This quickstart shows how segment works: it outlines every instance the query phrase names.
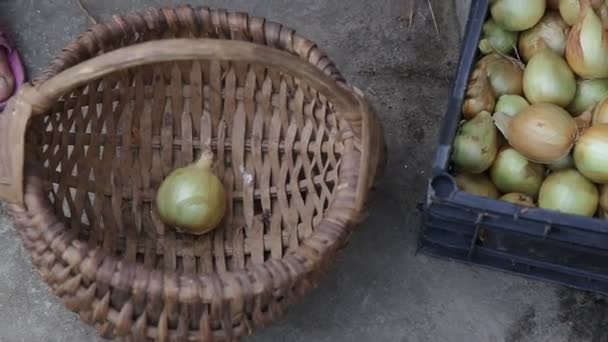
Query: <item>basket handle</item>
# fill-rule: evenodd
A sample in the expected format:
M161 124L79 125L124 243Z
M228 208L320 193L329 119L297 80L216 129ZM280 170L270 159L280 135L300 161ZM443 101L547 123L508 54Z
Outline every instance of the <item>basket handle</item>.
M325 96L339 109L339 113L346 121L353 122L361 121L361 95L344 85L340 84L313 65L287 52L261 45L242 41L207 39L164 39L132 45L109 52L80 63L39 84L37 90L42 99L52 100L77 86L115 71L147 64L180 60L205 59L255 63L275 67L303 79ZM49 108L34 107L35 114Z
M339 110L335 113L351 124L354 133L365 140L365 135L361 129L364 113L367 113L367 106L360 91L337 82L313 65L287 52L248 42L210 39L166 39L137 44L108 52L78 64L33 87L29 85L24 86L9 103L5 111L0 114L0 198L14 204L23 205L23 178L25 139L26 128L30 117L48 112L56 99L71 89L103 76L122 69L153 63L181 60L206 59L254 63L278 68L302 79L329 99Z

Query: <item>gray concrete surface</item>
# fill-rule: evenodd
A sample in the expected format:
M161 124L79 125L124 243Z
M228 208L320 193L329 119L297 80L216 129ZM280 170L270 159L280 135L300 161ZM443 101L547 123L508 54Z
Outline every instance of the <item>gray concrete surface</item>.
M413 24L408 28L411 1L321 0L228 0L191 2L247 11L289 24L324 47L350 81L368 94L385 126L389 153L388 165L369 219L357 232L330 274L318 289L291 310L287 317L252 337L253 341L565 341L607 341L608 309L603 298L501 273L415 255L415 243L420 217L415 205L424 198L427 176L458 56L460 26L453 1L432 0L440 32L436 34L426 2L417 0ZM0 341L99 341L93 330L78 321L47 289L32 266L4 210L0 208ZM66 43L89 25L72 0L0 0L0 22L9 28L23 53L31 75L35 76ZM102 2L89 0L91 12L101 18L108 18L112 13L145 8L154 5L172 5L182 1L111 0Z

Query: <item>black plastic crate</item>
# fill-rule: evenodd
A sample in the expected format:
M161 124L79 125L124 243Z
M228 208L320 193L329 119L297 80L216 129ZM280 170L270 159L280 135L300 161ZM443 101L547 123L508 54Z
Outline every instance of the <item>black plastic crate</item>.
M459 190L454 179L449 172L451 148L461 119L461 111L469 76L478 57L477 47L485 20L488 15L489 0L472 0L455 82L441 131L439 144L431 178L429 182L427 201L424 206L423 222L419 242L420 251L426 254L452 259L558 283L575 288L608 294L608 221L535 208L525 208L506 202L467 194Z

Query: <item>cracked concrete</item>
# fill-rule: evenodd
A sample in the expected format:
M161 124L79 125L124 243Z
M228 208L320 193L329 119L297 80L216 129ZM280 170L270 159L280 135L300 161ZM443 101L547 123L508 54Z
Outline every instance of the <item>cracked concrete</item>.
M412 25L408 27L411 0L387 0L380 3L361 0L338 1L334 0L217 0L213 1L190 1L195 5L219 6L267 17L293 27L325 49L350 81L366 92L384 124L389 151L387 168L369 218L354 235L329 276L307 298L293 307L285 318L252 337L253 341L599 341L606 340L607 306L603 298L540 282L415 254L417 233L420 219L416 206L425 197L426 181L458 58L461 26L455 12L463 19L463 3L432 0L439 30L436 34L426 2L417 0ZM32 266L4 210L0 206L0 341L100 341L91 328L83 324L50 293ZM88 22L72 0L25 1L0 1L0 22L7 26L22 51L31 76L36 76L66 43L87 28ZM161 5L175 5L183 1L112 0L89 2L89 9L98 18L108 18L111 14Z

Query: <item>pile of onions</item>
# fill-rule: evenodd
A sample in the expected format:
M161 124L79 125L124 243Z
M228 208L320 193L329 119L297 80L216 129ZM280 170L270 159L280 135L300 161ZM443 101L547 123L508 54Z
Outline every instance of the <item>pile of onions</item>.
M161 220L168 225L172 226L182 232L198 235L203 234L217 227L223 218L226 207L226 199L223 185L217 176L213 173L212 168L213 154L209 151L205 151L198 161L190 165L172 171L162 182L157 192L156 203Z
M479 43L480 58L471 75L462 109L464 121L454 141L452 159L457 182L463 191L512 203L521 207L537 207L574 215L591 216L608 219L608 0L491 0L490 16L484 25L482 38ZM498 131L488 128L489 115Z

